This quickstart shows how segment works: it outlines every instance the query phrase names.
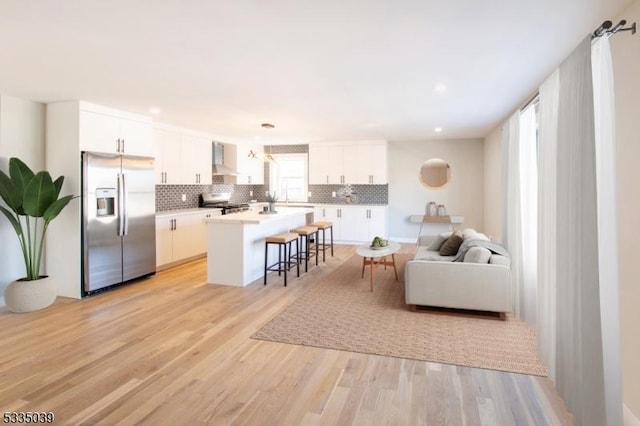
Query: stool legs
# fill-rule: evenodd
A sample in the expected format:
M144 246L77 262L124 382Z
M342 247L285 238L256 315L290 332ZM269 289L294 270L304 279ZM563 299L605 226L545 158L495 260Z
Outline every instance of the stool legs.
M284 243L266 242L265 247L265 263L263 285L267 285L267 273L270 271L277 272L280 277L284 272L284 286L287 287L287 272L293 267L294 262L296 266L297 277L300 277L300 268L298 260L300 251L300 247L298 239L295 239ZM269 246L274 244L278 246L278 261L272 265L268 265L268 252ZM292 255L292 244L295 240L296 246L296 253ZM296 260L292 263L292 256Z
M322 245L321 243L322 248L318 248L320 238L318 234L316 237L316 254L322 249L323 256L323 262L326 262L326 252L327 248L326 239L326 233L328 228L330 232L330 242L331 256L334 257L333 244L333 226L325 228L318 228L318 232L322 231Z
M302 261L299 255L304 255L305 268L305 272L308 272L308 261L310 257L311 253L311 238L314 238L315 255L316 265L318 265L318 257L319 253L318 242L318 235L317 231L312 233L306 234L300 234L299 241L300 245L304 247L304 251L298 253L297 257L298 263Z

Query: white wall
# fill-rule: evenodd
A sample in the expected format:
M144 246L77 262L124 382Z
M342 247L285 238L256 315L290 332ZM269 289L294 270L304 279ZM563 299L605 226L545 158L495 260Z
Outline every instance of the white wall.
M638 101L640 96L640 34L634 35L627 32L615 35L611 40L614 70L616 105L618 212L618 243L620 287L623 394L624 403L637 419L640 419L640 265L637 258L639 250L640 230L638 223L638 213L640 209L640 169L637 164L640 157L640 126ZM640 0L635 0L614 22L623 19L640 24Z
M495 241L502 242L503 222L503 217L504 209L503 205L502 158L502 126L499 126L484 139L484 229L486 234L492 237Z
M0 95L0 168L8 175L8 161L10 157L18 157L35 171L43 170L44 166L45 105L36 102ZM23 259L16 234L4 215L0 213L0 306L4 306L4 290L10 282L26 275Z
M445 205L449 214L464 216L465 221L459 228L472 227L482 231L484 226L483 147L482 140L474 139L472 140L440 140L409 142L389 142L388 147L389 203L389 237L396 240L415 242L418 233L419 225L408 221L410 215L424 215L427 203L431 201ZM422 185L417 178L421 164L430 158L440 158L450 163L452 179L450 184L443 189L437 190L429 190ZM428 224L423 229L423 234L442 232L448 229L448 226Z

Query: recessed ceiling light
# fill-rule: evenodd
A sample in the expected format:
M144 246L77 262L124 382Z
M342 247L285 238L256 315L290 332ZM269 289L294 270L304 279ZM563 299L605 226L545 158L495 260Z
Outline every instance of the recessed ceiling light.
M447 90L447 86L446 85L442 83L439 83L435 85L434 90L438 93L442 93L446 91Z
M438 133L442 132L442 128L441 127L437 127L433 130Z
M156 115L160 113L160 109L156 107L153 107L149 109L149 113Z

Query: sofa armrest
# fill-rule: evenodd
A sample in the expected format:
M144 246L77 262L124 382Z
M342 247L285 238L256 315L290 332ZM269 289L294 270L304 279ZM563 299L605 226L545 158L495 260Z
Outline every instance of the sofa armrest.
M511 272L508 266L500 265L457 262L412 260L407 263L405 270L405 298L407 304L490 311L495 312L512 312L512 295Z

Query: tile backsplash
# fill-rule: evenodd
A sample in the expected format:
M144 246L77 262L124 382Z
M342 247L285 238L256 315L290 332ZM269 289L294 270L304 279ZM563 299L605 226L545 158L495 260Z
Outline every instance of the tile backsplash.
M265 193L268 189L268 185L240 185L215 184L211 185L156 185L156 211L162 211L178 209L194 208L198 207L198 195L204 192L220 193L231 192L231 202L236 203L248 202L251 198L260 201L265 201ZM351 199L351 203L357 204L380 205L388 205L388 184L383 185L309 185L309 190L312 195L309 199L308 203L325 204L343 204L347 202L347 195ZM186 199L182 201L183 193ZM254 195L250 197L250 190ZM332 197L335 191L336 196Z
M198 195L204 192L221 193L228 192L232 194L230 201L234 203L247 202L252 199L259 201L265 201L265 192L269 190L269 168L265 166L265 185L235 185L225 184L223 176L213 176L212 185L156 185L156 211L163 211L198 207ZM382 205L388 204L388 184L380 185L348 185L309 185L308 189L312 196L308 198L308 203L325 204L344 204L349 200L355 204ZM265 147L265 152L274 154L285 153L308 153L308 145L274 145ZM181 200L184 193L186 200ZM253 190L253 197L249 194Z

